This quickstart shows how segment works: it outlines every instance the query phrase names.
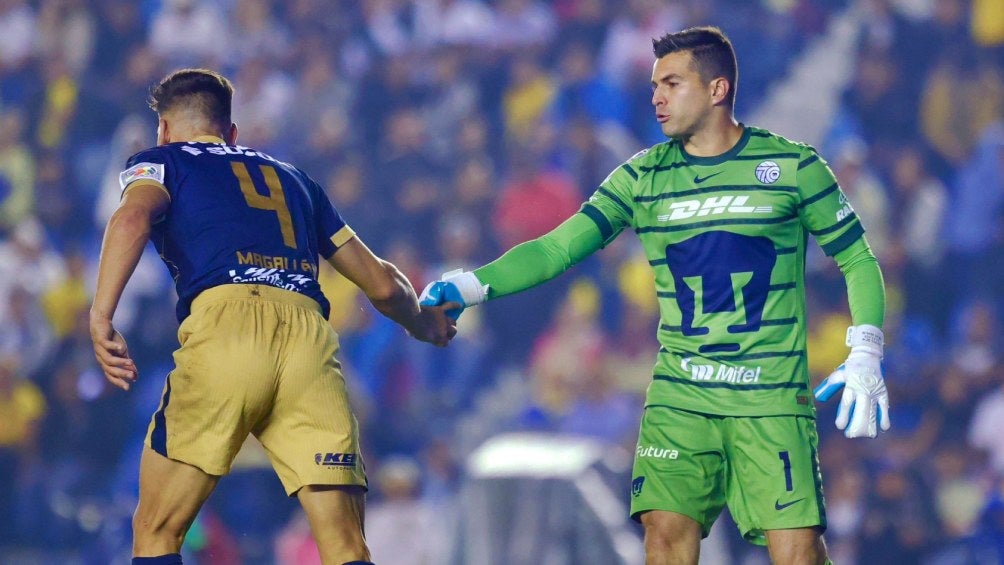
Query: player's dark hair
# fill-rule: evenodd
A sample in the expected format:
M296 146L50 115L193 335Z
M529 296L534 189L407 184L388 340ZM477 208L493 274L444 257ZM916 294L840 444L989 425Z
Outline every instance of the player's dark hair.
M225 77L214 71L206 69L183 69L172 72L151 88L148 104L159 115L181 106L194 109L224 131L231 125L231 116L232 100L234 89L232 83Z
M728 100L730 106L734 106L738 79L738 71L735 53L730 40L719 28L712 26L700 26L690 28L674 33L669 33L658 39L652 39L654 53L657 59L672 53L684 51L691 53L693 65L703 81L707 82L722 76L729 81L730 86Z

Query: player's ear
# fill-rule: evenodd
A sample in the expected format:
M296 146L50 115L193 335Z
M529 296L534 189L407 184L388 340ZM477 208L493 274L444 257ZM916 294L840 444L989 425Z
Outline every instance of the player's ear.
M238 129L236 123L231 123L229 129L227 133L226 140L229 145L235 145L237 140L238 134Z
M158 121L157 138L157 145L164 145L170 142L170 137L169 124L163 117L159 117Z
M727 99L731 86L728 80L723 77L718 77L711 81L711 95L713 104L718 105Z

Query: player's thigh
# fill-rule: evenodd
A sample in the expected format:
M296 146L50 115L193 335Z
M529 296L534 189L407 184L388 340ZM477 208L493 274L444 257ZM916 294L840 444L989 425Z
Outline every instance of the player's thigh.
M825 530L826 524L821 475L818 462L818 439L814 419L802 416L778 416L753 418L729 418L727 428L726 453L729 463L728 490L728 506L742 534L749 542L766 545L765 531L770 530L783 530L820 527L820 531Z
M187 532L202 505L218 483L219 477L208 474L193 466L167 458L146 447L141 455L139 486L139 501L134 517L137 549L159 550L149 546L165 539L178 538ZM176 551L177 547L166 547L164 553ZM163 553L152 552L147 555L158 555Z
M304 311L292 317L280 380L271 412L253 431L265 449L287 493L292 494L305 485L343 485L366 486L366 477L360 452L358 423L351 410L345 382L336 357L338 341L330 326L319 314Z
M196 308L179 329L180 348L174 353L175 368L168 377L160 405L149 426L146 444L163 456L193 465L212 475L228 474L233 459L251 430L270 410L275 388L276 362L277 354L274 349L274 334L281 321L271 306L226 299Z
M722 419L659 406L646 408L641 423L634 461L631 504L631 514L636 520L645 512L657 510L677 513L690 518L700 526L700 537L706 537L725 504L725 484L726 470L720 425Z

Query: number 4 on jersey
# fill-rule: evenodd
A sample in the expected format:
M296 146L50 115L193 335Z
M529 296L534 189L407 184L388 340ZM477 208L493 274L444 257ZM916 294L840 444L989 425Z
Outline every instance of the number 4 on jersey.
M284 244L288 247L295 249L297 248L292 219L285 198L282 186L274 167L267 165L259 165L259 169L264 179L269 192L269 196L264 196L257 191L248 169L243 162L231 162L231 167L240 184L240 188L248 205L253 208L274 211L277 215Z

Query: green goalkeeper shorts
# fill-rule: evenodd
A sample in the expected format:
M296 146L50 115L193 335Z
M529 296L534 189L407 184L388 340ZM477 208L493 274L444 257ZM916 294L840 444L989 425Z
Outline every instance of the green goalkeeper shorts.
M727 505L744 538L757 545L766 545L765 530L827 526L817 453L818 437L814 419L806 416L728 417L701 414L659 406L649 406L643 415L634 462L630 513L637 521L645 511L662 510L683 514L697 521L705 538L723 508Z

